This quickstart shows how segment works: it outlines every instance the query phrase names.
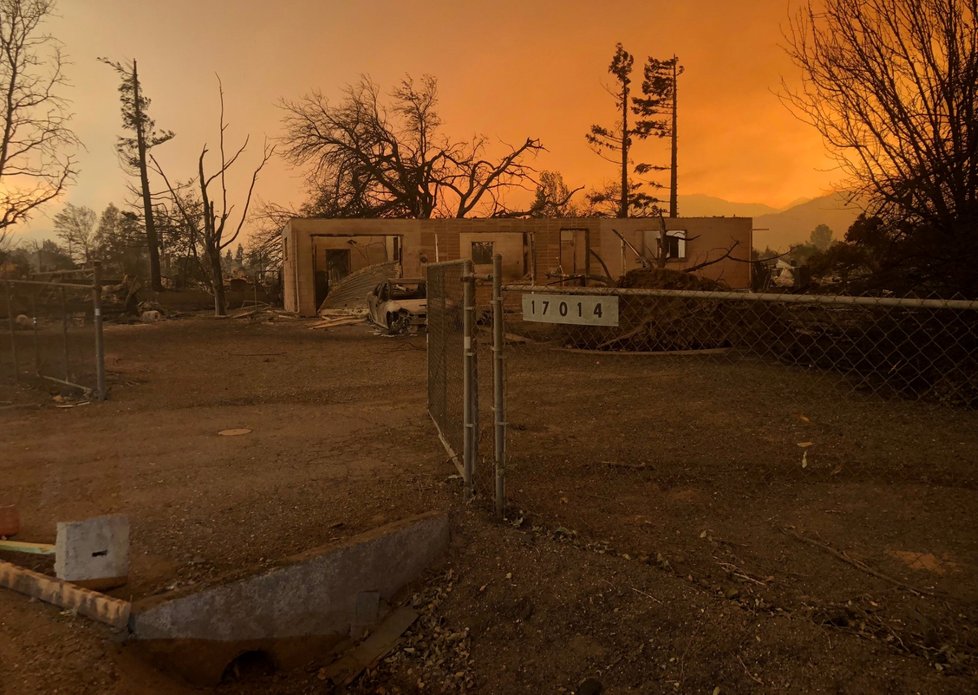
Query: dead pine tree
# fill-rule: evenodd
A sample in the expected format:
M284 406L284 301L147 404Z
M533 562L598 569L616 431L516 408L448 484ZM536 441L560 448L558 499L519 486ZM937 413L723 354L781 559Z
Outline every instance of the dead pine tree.
M669 137L671 144L671 155L669 167L640 164L636 168L636 173L642 174L651 171L659 171L668 168L670 172L669 196L669 218L678 218L677 184L678 174L678 145L677 141L678 121L678 77L684 73L684 67L679 65L677 56L665 60L649 57L643 71L642 96L633 99L633 111L638 118L636 122L636 131L640 137L654 136L660 138Z
M117 151L124 168L138 172L140 183L139 191L132 189L140 195L143 207L145 231L150 268L151 287L156 291L163 291L159 241L155 224L153 203L148 176L148 155L151 148L166 142L174 137L173 131L156 131L154 122L147 114L150 101L142 91L135 59L131 66L102 57L98 59L113 68L121 78L119 89L124 129L132 133L132 137L120 137L117 144Z
M236 225L231 222L234 206L229 200L227 173L245 151L251 138L247 135L242 145L228 158L225 146L225 135L228 125L225 120L223 86L218 76L220 102L220 123L218 152L220 160L217 170L209 176L206 171L206 156L209 150L205 142L198 159L196 178L191 180L184 188L193 187L200 197L199 209L188 204L186 194L182 195L171 183L155 158L151 158L154 166L164 181L173 203L196 241L203 249L203 261L214 298L215 316L227 315L227 309L221 253L237 240L245 222L259 173L274 154L275 147L265 143L261 160L252 173L246 196Z
M676 132L677 128L676 89L677 78L683 72L676 57L664 61L649 57L645 66L640 95L633 95L631 74L634 66L634 58L619 42L607 72L614 77L615 85L607 90L614 99L617 113L620 119L614 126L592 125L585 138L596 154L609 161L615 163L619 170L620 180L601 191L595 191L588 196L593 204L609 203L615 198L615 215L620 218L632 216L653 216L660 213L659 198L641 191L647 183L657 190L665 187L654 181L634 180L630 173L641 176L671 168L670 201L670 217L676 217ZM633 147L638 140L645 140L651 137L672 139L672 160L671 167L646 163L632 163ZM671 119L665 116L671 111ZM630 112L635 119L629 119Z

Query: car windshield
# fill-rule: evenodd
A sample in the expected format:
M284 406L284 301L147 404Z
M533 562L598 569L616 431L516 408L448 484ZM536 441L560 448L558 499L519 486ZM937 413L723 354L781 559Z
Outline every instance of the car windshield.
M401 282L399 283L391 283L391 299L399 300L416 299L425 299L426 295L425 283L409 283Z

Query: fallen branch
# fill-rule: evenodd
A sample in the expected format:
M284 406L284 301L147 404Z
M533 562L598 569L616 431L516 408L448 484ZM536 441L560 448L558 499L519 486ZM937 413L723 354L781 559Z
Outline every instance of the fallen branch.
M737 659L747 676L753 681L759 685L764 685L763 681L755 675L751 673L738 653Z
M843 551L838 550L825 543L802 535L788 528L781 528L782 532L800 542L819 548L840 560L863 572L893 584L898 587L920 596L926 595L935 596L935 592L921 589L912 586L878 571L861 561L850 556Z
M634 587L628 587L637 593L648 598L656 603L660 604L664 603L659 599L646 592L640 590Z
M752 576L744 570L733 564L728 562L722 561L714 557L714 559L720 567L732 576L742 579L760 586L767 586L767 582Z
M711 260L708 258L709 252L707 254L707 260L692 266L682 269L682 272L688 273L692 273L705 267L718 263L726 258L730 258L733 250L741 243L736 239L724 252L721 256L715 259Z

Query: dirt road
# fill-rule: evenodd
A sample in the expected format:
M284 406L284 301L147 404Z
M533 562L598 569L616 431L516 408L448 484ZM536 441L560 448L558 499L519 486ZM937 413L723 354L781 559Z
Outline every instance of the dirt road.
M978 535L975 531L976 479L971 464L978 429L972 415L951 418L890 403L859 417L832 394L807 410L773 408L766 374L740 375L749 388L665 362L628 362L599 369L580 356L540 356L542 368L522 371L527 400L512 380L512 507L506 524L491 521L486 498L466 504L425 411L424 338L377 336L366 325L313 331L305 321L216 320L203 317L107 329L111 398L105 403L58 409L48 394L0 383L0 399L25 406L1 410L0 499L18 504L23 520L22 539L52 542L55 521L115 512L128 514L133 525L131 583L114 594L127 598L216 581L229 570L251 567L418 512L450 507L455 528L450 555L409 598L423 615L395 652L354 685L358 692L574 692L588 678L609 693L976 692ZM0 694L43 693L197 692L140 662L107 630L9 592L0 593ZM218 687L217 692L329 692L316 662L294 672L246 676ZM804 441L812 441L811 470L800 466ZM243 427L252 432L227 438L218 432ZM638 377L646 387L633 393L624 387Z

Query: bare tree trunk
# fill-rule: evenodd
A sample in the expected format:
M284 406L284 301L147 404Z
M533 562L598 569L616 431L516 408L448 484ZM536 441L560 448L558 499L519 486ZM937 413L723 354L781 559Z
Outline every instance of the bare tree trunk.
M630 141L628 126L628 99L629 91L627 82L623 81L622 88L622 141L621 152L622 156L621 167L621 196L619 210L619 218L628 218L628 156Z
M207 243L207 254L210 264L211 277L214 300L215 312L215 316L223 316L227 315L226 299L223 282L223 270L221 264L221 254L220 249L211 243Z
M671 167L670 190L670 201L669 214L670 218L678 218L677 190L677 129L678 119L677 115L678 91L678 60L673 55L673 78L672 111L671 138Z
M147 150L143 125L143 114L140 105L139 85L136 60L133 61L132 79L134 94L134 102L139 170L143 202L145 230L150 267L150 278L152 290L162 291L159 244L155 226L151 196L148 179L147 164Z

